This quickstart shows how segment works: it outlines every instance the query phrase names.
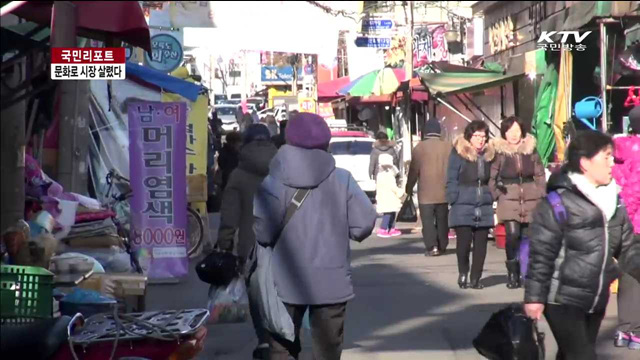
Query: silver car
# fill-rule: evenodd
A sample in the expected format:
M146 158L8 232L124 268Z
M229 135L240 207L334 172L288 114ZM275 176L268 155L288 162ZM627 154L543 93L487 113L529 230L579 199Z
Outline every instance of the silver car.
M218 116L222 122L222 129L226 132L238 131L240 127L236 119L237 106L233 105L216 105L215 109Z

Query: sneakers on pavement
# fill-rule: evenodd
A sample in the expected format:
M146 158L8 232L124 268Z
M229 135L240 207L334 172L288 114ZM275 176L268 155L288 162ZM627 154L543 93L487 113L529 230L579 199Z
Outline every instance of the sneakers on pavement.
M631 332L627 334L629 335L629 341L628 348L632 350L640 350L640 334L636 332Z
M401 234L403 233L399 230L394 228L395 229L391 229L388 233L391 237L395 237L403 235Z
M624 347L629 347L630 341L630 337L629 333L624 332L620 331L617 331L615 335L614 342L614 346L617 347L623 348Z
M391 237L390 233L387 230L381 229L380 228L377 232L377 236L383 238L387 238Z

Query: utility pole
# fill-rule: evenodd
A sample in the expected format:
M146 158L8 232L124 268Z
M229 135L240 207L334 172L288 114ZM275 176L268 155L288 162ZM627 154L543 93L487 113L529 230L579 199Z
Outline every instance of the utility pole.
M403 103L404 105L403 113L404 115L402 125L402 158L401 171L405 177L407 173L406 169L411 159L411 152L413 148L413 137L411 133L411 123L413 118L411 94L411 89L410 86L404 93ZM410 12L410 19L404 18L408 20L406 26L407 26L405 48L405 59L404 64L407 82L411 80L413 73L413 37L414 15L414 2L409 0Z
M83 194L87 193L87 143L89 134L87 125L88 93L88 80L67 80L60 82L57 90L60 95L60 124L58 158L58 170L57 179L66 191ZM77 10L75 5L68 1L55 1L53 7L51 43L51 47L77 47L76 29L77 19Z
M298 84L298 55L297 53L292 56L291 60L290 60L293 71L292 90L292 95L297 97L298 93L298 88L297 90Z

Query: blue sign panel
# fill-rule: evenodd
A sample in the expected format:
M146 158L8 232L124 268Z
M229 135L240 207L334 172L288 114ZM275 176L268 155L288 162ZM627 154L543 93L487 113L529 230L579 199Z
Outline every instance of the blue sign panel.
M152 51L151 58L147 52L145 52L145 57L147 65L152 68L163 72L168 73L179 67L183 60L183 50L179 41L173 36L169 34L157 34L151 38Z
M266 82L289 82L293 81L293 68L290 66L279 67L275 66L262 66L261 71L261 81ZM300 79L304 76L303 74L309 75L313 75L313 67L309 65L305 67L304 72L302 68L298 68L298 78Z
M362 27L362 31L364 32L376 30L389 30L393 28L393 21L389 19L379 19L375 20L363 20Z
M357 37L355 41L356 47L382 48L391 48L391 38L364 37Z

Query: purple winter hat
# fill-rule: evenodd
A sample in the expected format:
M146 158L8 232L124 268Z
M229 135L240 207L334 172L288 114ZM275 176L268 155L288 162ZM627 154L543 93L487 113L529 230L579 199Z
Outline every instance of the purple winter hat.
M308 113L303 112L289 120L286 130L286 140L288 145L306 149L314 149L327 150L328 148L331 137L331 132L325 120L320 116L316 114Z

